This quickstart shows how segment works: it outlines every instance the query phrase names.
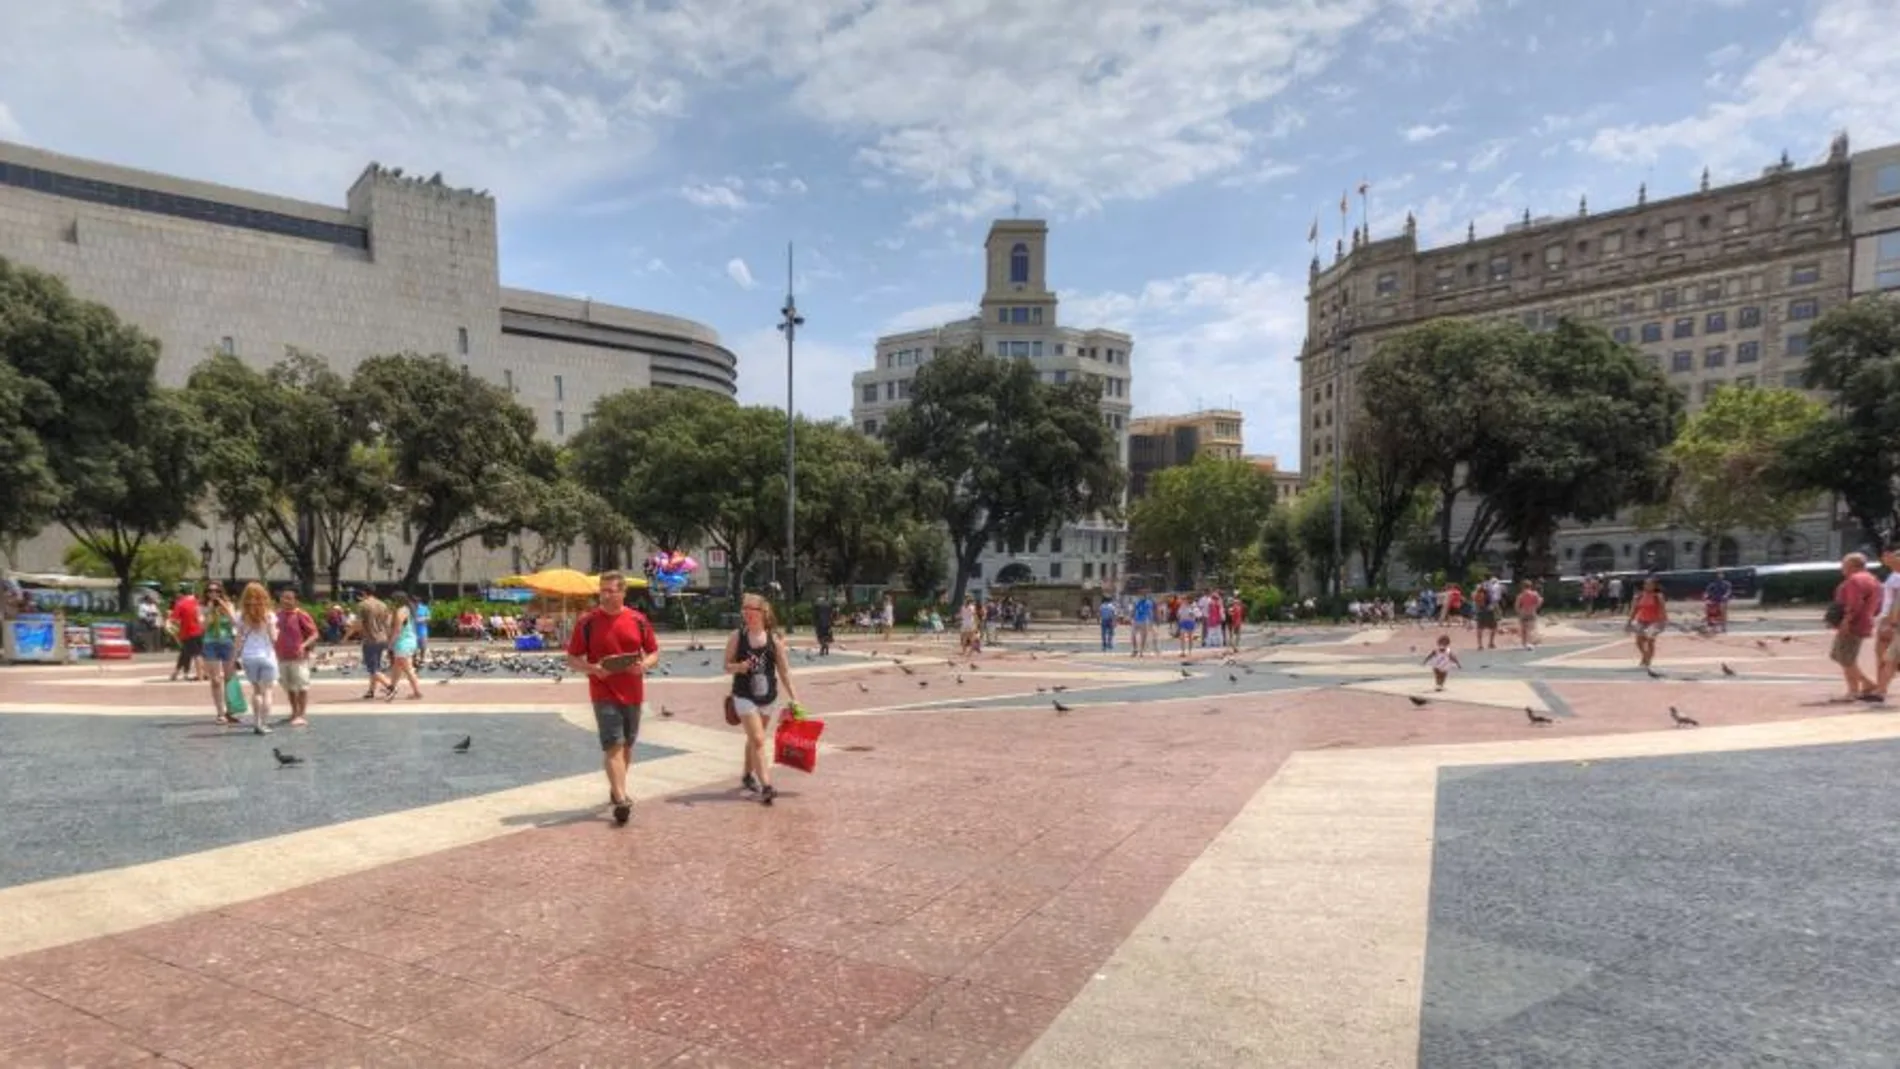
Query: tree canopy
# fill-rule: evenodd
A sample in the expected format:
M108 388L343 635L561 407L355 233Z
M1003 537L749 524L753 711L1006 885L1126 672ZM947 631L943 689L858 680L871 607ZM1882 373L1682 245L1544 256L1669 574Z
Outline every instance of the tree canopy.
M1644 527L1679 526L1699 534L1705 560L1722 537L1742 529L1773 536L1787 530L1815 503L1816 491L1788 484L1778 473L1792 445L1827 415L1824 405L1795 390L1726 388L1717 391L1702 408L1690 416L1665 454L1669 469L1669 497L1660 505L1644 511L1641 517Z
M1009 542L1026 541L1093 514L1114 512L1125 481L1114 436L1101 415L1099 387L1081 383L1044 384L1028 361L996 357L974 348L942 353L921 368L912 383L910 403L893 414L884 435L894 461L910 468L919 500L929 514L943 517L956 562L952 600L960 600L986 543L999 536Z
M1276 490L1272 475L1246 460L1222 459L1201 455L1188 464L1156 471L1146 494L1131 506L1129 516L1131 549L1143 555L1168 558L1198 586L1201 574L1211 571L1225 576L1237 555L1255 542L1275 502Z
M1828 412L1790 441L1779 475L1791 484L1838 494L1868 541L1877 543L1900 536L1900 300L1871 295L1830 310L1817 321L1809 334L1811 345L1805 379L1808 388L1831 391L1834 400Z

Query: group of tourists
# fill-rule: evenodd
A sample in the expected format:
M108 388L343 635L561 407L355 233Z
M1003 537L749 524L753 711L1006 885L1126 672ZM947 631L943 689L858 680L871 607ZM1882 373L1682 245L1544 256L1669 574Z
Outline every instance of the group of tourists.
M291 705L290 726L307 727L310 654L320 636L315 619L301 606L295 589L285 588L274 602L262 583L247 583L234 605L218 580L206 582L202 602L188 585L173 602L165 627L180 649L170 678L208 682L215 722L224 726L242 725L240 703L249 711L254 734L271 734L270 715L274 688L281 685ZM250 688L249 702L242 702L242 686L239 673Z

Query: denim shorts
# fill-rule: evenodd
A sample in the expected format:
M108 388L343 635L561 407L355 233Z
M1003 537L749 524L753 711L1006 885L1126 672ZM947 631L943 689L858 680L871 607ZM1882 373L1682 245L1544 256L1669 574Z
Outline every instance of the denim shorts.
M227 663L232 659L234 648L230 641L209 641L203 645L203 655L205 659L219 663Z
M643 710L643 705L623 705L616 702L592 702L596 717L599 739L603 752L610 751L621 746L630 746L636 744Z

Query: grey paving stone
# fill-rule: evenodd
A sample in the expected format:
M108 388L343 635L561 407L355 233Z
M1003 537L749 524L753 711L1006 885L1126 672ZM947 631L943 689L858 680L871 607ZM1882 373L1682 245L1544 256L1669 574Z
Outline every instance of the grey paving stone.
M1771 1066L1867 1069L1900 1066L1900 862L1900 797L1890 787L1900 743L1883 742L1786 750L1451 770L1441 776L1420 1049L1421 1069L1474 1066Z
M110 716L9 714L0 709L0 888L120 867L599 770L599 745L593 730L577 728L554 713L480 713L465 717L374 714L322 717L319 709L309 730L281 728L266 738L196 720ZM305 766L279 769L270 752L273 746L305 758ZM678 751L640 745L635 763L662 758ZM472 753L455 755L449 748L465 734L475 737Z

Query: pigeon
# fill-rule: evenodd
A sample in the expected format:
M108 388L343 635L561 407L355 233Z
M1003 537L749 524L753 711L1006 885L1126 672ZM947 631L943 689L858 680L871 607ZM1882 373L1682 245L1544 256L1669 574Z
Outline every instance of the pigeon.
M1180 670L1180 677L1185 679L1188 678L1192 678L1192 673L1185 668Z
M1663 675L1651 667L1645 666L1645 670L1649 677L1653 679L1661 679L1665 678Z
M1058 693L1064 692L1068 689L1067 685L1053 685L1051 688L1052 691Z
M1792 636L1785 635L1779 640L1783 643L1789 643L1793 641Z
M1724 676L1734 676L1737 674L1730 666L1723 662L1720 666L1722 672Z
M468 753L472 745L472 736L465 735L463 739L456 743L452 748L455 753Z
M1533 726L1544 726L1552 723L1552 718L1538 713L1533 709L1529 707L1525 707L1525 711L1530 724Z
M437 681L438 685L448 685L452 680L448 678L444 678Z
M1039 686L1035 688L1037 693L1047 693L1047 687Z
M1423 707L1429 704L1429 700L1420 696L1412 695L1407 697L1414 707Z
M273 748L272 752L279 766L284 767L304 764L304 759L294 755L284 753L277 748Z
M903 664L899 663L897 665L906 676L915 675L915 670Z
M1754 642L1757 647L1765 650L1769 647L1769 643L1764 639L1758 639Z
M712 662L710 658L706 658L701 661L701 666L706 667L710 666Z
M676 714L668 707L662 705L661 711L661 716L664 718L671 718Z
M1698 720L1682 714L1676 707L1671 706L1669 710L1672 720L1677 727L1696 727L1700 725Z
M929 680L919 680L917 684L919 688L927 688L929 684Z
M1058 700L1054 700L1052 704L1055 710L1059 714L1065 714L1072 711L1072 707L1066 705Z
M1238 676L1231 672L1228 675L1230 683L1237 684L1238 680Z
M956 677L956 682L960 685L964 683L964 678L960 673Z
M564 675L558 674L551 677L551 682L558 684L562 683L566 679Z
M861 693L868 693L869 689L866 685L859 681L856 685L858 689Z

